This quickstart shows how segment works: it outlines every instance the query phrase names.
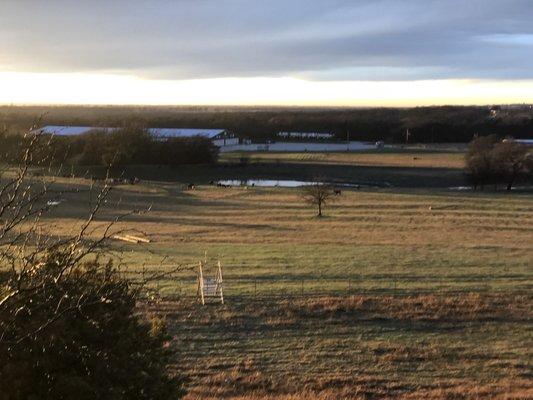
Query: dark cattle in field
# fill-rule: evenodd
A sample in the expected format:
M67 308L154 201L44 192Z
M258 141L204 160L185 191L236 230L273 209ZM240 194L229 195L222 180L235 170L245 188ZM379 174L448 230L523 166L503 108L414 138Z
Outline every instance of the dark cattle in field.
M195 188L195 187L194 183L190 183L187 185L187 189L190 190L194 190Z
M341 193L342 193L340 189L334 189L334 194L337 196L341 195Z

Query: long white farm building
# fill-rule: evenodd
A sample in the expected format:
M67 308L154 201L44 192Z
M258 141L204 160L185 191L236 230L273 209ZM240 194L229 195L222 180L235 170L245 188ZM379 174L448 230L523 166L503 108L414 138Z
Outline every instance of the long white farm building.
M324 140L327 139L331 139L335 136L331 133L311 132L279 132L277 136L281 138L289 138L306 139L320 139Z
M162 139L175 138L183 138L202 137L209 138L216 146L221 147L235 145L239 144L239 139L224 129L168 128L149 128L148 131L152 136ZM66 126L49 125L36 129L35 131L46 134L51 134L61 136L72 136L81 135L93 131L112 131L120 128L82 126Z

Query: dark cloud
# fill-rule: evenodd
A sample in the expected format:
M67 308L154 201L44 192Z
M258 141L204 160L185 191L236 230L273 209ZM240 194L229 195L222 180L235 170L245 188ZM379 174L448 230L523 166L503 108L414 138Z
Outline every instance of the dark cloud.
M26 71L53 72L124 72L152 78L180 79L237 76L295 76L321 80L398 80L454 78L533 79L533 7L530 0L315 0L270 0L266 2L243 0L107 1L98 0L89 2L58 1L3 0L0 6L0 68Z

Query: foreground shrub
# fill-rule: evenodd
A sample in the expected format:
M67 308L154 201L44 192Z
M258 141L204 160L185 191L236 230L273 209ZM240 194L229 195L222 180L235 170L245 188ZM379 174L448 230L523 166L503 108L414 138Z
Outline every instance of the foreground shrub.
M0 400L43 399L163 399L176 398L179 394L177 388L179 381L166 375L170 354L166 347L166 335L159 322L151 324L139 317L135 310L136 293L111 264L101 266L97 260L65 269L67 253L55 252L48 255L44 261L31 267L31 273L22 275L5 273L0 276L0 298L4 300L0 307Z

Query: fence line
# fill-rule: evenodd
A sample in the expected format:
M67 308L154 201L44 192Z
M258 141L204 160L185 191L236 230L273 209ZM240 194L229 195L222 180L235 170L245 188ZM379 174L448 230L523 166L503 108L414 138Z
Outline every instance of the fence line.
M427 281L421 286L417 280L403 281L399 280L381 281L358 279L250 279L224 279L224 297L269 298L283 298L355 295L379 295L402 296L417 294L451 294L455 293L496 291L505 290L504 288L495 288L487 280L471 282L467 285L453 284L437 280ZM197 280L192 279L176 279L156 283L153 288L161 298L181 298L196 297ZM528 287L519 288L515 286L512 291L516 292L522 290L527 293Z

